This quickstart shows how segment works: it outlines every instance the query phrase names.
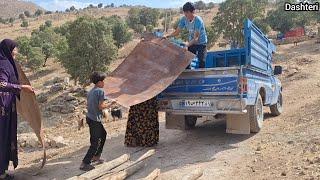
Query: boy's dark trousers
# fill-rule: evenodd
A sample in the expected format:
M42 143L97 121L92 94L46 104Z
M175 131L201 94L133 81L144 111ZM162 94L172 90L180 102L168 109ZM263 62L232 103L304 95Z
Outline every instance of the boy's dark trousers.
M207 53L207 47L204 43L203 45L193 45L189 47L188 46L188 51L192 52L193 54L197 55L199 62L199 68L205 68L205 64Z
M92 120L87 117L86 121L89 126L90 134L90 147L86 155L83 160L83 163L88 164L92 163L91 162L91 159L95 156L100 156L102 152L105 142L107 133L106 132L101 122L95 121Z

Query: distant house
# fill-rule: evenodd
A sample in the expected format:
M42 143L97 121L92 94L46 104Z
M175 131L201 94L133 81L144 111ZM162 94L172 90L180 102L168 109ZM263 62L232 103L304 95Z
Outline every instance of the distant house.
M300 27L293 29L289 31L284 34L284 38L293 38L298 37L305 36L305 29L303 27Z

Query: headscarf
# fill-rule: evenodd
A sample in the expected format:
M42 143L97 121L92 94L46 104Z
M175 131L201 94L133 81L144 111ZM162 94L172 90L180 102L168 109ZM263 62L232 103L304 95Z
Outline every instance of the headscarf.
M15 47L17 47L17 43L12 40L8 39L3 39L5 40L1 41L0 46L0 60L9 60L12 65L15 72L16 78L19 79L18 76L18 74L16 66L13 58L12 53Z

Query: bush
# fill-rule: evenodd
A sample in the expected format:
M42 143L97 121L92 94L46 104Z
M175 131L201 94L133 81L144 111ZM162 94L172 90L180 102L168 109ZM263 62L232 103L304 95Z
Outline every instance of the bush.
M25 19L25 15L24 14L20 14L19 17L19 19L24 20Z
M19 53L24 56L28 59L32 47L31 46L30 42L30 38L29 38L26 36L21 36L23 37L18 37L16 40L17 43L19 48Z
M61 63L66 69L67 71L76 82L80 82L82 84L87 84L90 76L92 72L97 71L102 71L106 72L108 70L108 66L117 56L117 48L112 37L111 27L107 25L104 21L95 19L90 17L81 17L69 24L69 35L67 38L68 45L68 49L65 49L63 53L61 53L59 59Z
M29 18L31 17L31 13L28 11L24 11L24 15Z
M131 40L132 40L132 35L133 35L129 30L129 28L127 24L121 18L121 17L115 15L107 18L105 17L100 18L103 20L107 22L112 28L111 27L114 41L115 39L115 43L118 48L122 47L124 44Z
M29 54L29 58L28 65L31 69L35 71L36 70L40 69L40 68L43 64L44 58L44 54L43 56L41 48L37 47L32 47L30 52Z
M36 18L37 17L43 15L43 11L40 9L38 9L35 13Z
M128 17L127 20L129 27L130 27L139 33L143 32L142 27L142 26L147 27L145 26L151 25L154 27L156 27L158 25L158 21L160 17L160 13L159 10L150 8L145 8L141 9L137 8L131 8L128 13Z
M29 25L28 21L24 20L23 21L20 26L23 27L27 28Z
M147 25L146 27L146 31L149 32L153 32L154 28L152 25Z

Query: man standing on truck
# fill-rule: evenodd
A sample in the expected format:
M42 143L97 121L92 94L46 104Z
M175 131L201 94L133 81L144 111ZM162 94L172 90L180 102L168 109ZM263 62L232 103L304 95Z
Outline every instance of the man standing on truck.
M185 16L181 17L177 29L170 35L166 36L166 38L174 37L179 35L182 29L187 29L189 32L189 40L190 41L186 42L186 46L190 52L194 53L198 57L199 63L199 68L205 68L205 63L207 51L207 35L204 23L201 17L196 15L195 14L195 7L193 3L189 2L187 2L183 7L183 11Z

